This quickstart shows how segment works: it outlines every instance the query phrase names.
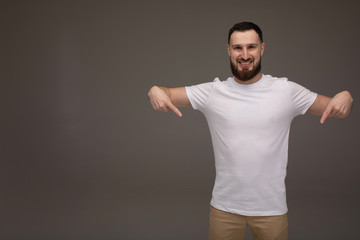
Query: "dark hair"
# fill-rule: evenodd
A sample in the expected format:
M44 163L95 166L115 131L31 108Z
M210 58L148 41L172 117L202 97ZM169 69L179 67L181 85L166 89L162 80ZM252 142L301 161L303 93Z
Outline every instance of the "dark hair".
M228 39L228 45L230 42L230 38L233 32L235 31L239 31L241 32L249 30L255 30L259 37L262 43L263 41L262 32L259 26L251 22L241 22L236 24L229 30Z

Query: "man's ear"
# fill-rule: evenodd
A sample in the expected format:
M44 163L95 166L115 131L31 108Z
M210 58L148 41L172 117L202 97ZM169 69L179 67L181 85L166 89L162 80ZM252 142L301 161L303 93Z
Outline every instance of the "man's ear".
M262 43L261 46L261 57L263 55L265 48L265 43Z
M230 55L230 46L231 45L227 44L227 50L229 57Z

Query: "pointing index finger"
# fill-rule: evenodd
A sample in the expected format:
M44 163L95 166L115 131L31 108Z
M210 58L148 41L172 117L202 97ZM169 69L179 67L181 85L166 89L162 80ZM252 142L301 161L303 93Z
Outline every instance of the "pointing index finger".
M174 112L174 113L180 117L182 117L182 113L178 110L179 109L172 104L170 104L169 103L168 108Z
M333 108L333 106L328 106L323 113L320 121L321 124L324 124L325 121L330 114Z

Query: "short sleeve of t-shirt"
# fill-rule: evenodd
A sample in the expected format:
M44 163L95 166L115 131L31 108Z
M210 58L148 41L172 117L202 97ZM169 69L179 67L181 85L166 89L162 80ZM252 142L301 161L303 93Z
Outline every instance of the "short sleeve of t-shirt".
M215 83L219 81L221 81L217 78L212 82L204 83L196 85L190 86L185 87L186 92L190 102L193 108L197 110L201 110L206 104L209 97L210 96L213 89Z
M289 83L291 97L294 104L295 108L296 115L305 114L305 113L310 107L314 102L317 96L317 94L298 84L290 81L288 81L288 85Z

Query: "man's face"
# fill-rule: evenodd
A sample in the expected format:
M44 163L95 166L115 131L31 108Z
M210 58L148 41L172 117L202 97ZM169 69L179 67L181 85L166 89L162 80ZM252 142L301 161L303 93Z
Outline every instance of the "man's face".
M237 31L233 32L230 38L230 42L227 46L228 52L230 59L231 65L231 69L234 76L238 81L243 82L249 83L256 82L259 78L259 73L261 69L261 57L264 51L265 44L261 42L257 33L253 30L243 31L244 32Z

